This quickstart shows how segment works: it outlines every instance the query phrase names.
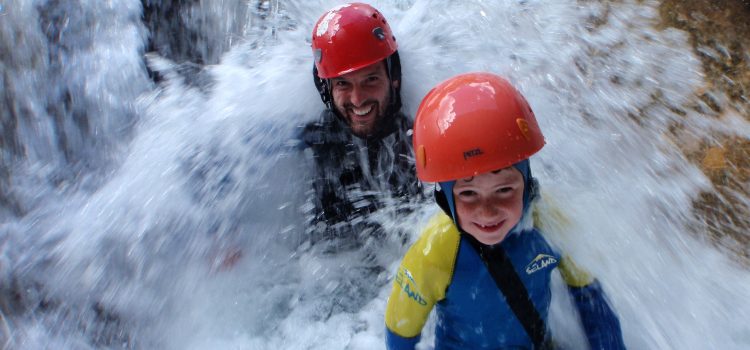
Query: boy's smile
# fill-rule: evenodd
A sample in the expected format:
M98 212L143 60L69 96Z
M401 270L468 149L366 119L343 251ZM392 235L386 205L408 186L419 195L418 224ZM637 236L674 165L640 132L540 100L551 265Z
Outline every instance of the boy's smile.
M483 244L491 245L500 243L515 225L520 221L523 211L523 203L524 181L522 174L514 167L509 167L501 170L486 173L469 178L457 180L453 188L458 224L466 232Z

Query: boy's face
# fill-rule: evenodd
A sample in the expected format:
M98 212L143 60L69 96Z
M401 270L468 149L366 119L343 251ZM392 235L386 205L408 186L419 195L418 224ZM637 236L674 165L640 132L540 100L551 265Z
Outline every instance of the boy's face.
M509 167L504 169L475 176L471 178L461 179L456 182L453 189L458 225L466 232L483 244L492 245L501 242L510 231L521 219L523 210L523 202L524 182L522 174L515 167Z

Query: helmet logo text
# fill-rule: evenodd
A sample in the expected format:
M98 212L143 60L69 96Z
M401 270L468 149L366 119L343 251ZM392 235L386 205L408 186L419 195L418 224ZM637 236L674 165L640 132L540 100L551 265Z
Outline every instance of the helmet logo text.
M465 160L469 160L467 159L473 157L478 156L484 154L482 150L479 148L475 148L477 149L472 149L464 152L463 155Z

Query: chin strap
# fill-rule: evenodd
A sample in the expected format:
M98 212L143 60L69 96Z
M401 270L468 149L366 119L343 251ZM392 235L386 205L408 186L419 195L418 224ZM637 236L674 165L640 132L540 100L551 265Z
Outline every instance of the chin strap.
M323 102L326 106L327 109L333 110L331 88L329 83L329 79L325 79L319 78L318 73L317 67L313 64L313 79L316 87Z

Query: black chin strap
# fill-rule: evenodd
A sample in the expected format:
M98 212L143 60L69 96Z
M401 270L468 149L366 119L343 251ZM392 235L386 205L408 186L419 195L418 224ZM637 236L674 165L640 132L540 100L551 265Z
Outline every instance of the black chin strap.
M324 104L325 104L327 109L333 110L332 101L332 96L330 88L328 79L323 79L318 77L318 72L317 67L313 63L313 77L314 83Z

